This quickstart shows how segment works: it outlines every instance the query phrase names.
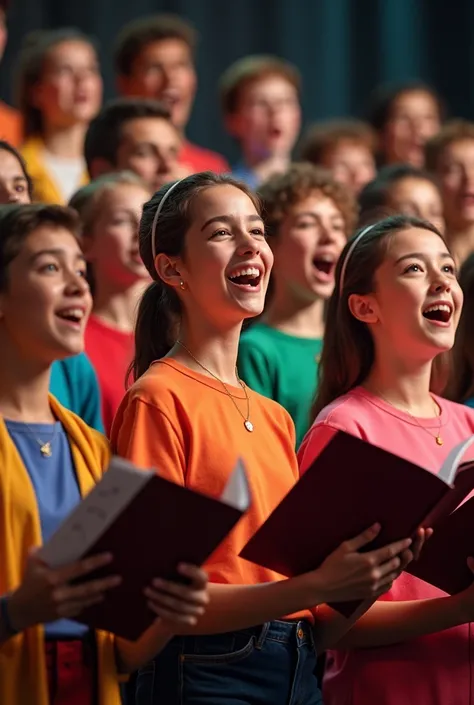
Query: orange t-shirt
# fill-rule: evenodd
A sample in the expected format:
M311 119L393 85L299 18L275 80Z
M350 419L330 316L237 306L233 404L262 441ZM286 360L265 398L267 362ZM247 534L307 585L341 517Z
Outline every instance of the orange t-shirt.
M111 440L113 451L143 468L157 468L163 476L175 482L214 497L221 494L240 456L247 468L252 500L251 508L212 555L206 565L211 582L225 584L257 584L283 579L281 575L240 558L240 551L296 482L299 474L295 451L295 430L289 414L277 403L247 388L250 402L250 418L255 430L250 434L244 427L243 419L218 381L190 370L170 357L153 364L149 369L130 389L123 400L113 424ZM246 397L241 389L227 386L245 419L247 412ZM308 609L292 617L315 621Z

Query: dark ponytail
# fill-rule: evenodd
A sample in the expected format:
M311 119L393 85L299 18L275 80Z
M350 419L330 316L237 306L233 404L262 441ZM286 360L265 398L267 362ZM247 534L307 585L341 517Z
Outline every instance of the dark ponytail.
M232 185L246 193L260 211L259 201L248 187L229 176L215 174L211 172L202 172L164 186L144 205L139 232L139 241L140 255L150 275L154 280L144 293L140 302L135 329L135 357L130 366L128 376L132 375L134 381L144 374L152 362L166 356L177 340L181 318L182 308L180 297L174 288L164 283L159 277L155 268L155 256L162 253L172 257L183 256L184 252L186 234L190 227L192 219L190 206L194 198L205 189L220 185ZM155 224L155 217L159 208L158 217Z
M165 357L176 341L176 329L178 324L180 309L179 299L173 291L168 292L168 288L160 281L155 281L148 286L141 299L136 322L135 335L135 357L130 366L127 378L131 375L134 381L145 373L152 361Z

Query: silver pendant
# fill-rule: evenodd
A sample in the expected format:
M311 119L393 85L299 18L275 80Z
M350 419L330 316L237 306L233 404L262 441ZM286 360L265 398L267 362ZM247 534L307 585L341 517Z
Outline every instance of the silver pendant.
M244 422L244 426L248 432L253 432L254 428L254 427L251 421L249 420L245 420Z

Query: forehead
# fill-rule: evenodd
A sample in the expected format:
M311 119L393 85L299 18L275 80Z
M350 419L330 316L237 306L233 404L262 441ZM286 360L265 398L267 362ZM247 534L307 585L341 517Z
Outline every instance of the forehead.
M425 254L431 257L450 253L443 239L435 233L421 228L412 227L396 233L388 239L386 259L394 261L405 255L416 252Z
M0 149L0 170L4 171L8 170L10 172L18 172L19 175L24 176L24 173L20 163L16 156L9 152L3 149Z
M17 259L29 259L44 250L55 249L59 248L68 254L77 255L83 255L77 238L71 231L61 226L50 224L43 224L29 233L23 242Z
M328 145L327 150L328 156L347 156L368 158L367 157L373 158L372 152L369 146L361 139L346 137L339 137L332 145Z
M470 138L469 137L456 140L447 145L446 146L443 151L441 157L445 159L455 159L461 162L472 160L474 157L474 137Z
M140 63L146 63L156 61L162 63L171 62L184 59L189 62L192 57L191 47L182 39L178 38L168 38L164 39L153 40L145 44L135 58L135 62Z
M298 215L300 213L313 213L317 215L324 213L329 215L340 216L341 212L332 198L317 190L315 190L303 198L293 205L290 212L294 215Z
M252 79L243 84L239 92L241 100L254 99L262 96L273 95L286 95L297 96L297 91L295 87L289 79L282 75L278 74L268 74L266 75Z
M391 113L414 111L426 111L426 110L438 112L438 106L434 96L423 90L414 90L412 91L406 91L398 95L393 101L391 108Z
M200 192L193 200L191 204L191 214L197 221L201 220L205 221L210 218L218 216L223 216L230 217L234 216L239 217L247 215L255 215L258 211L249 196L240 189L230 184L222 184L209 187Z
M156 117L143 117L130 120L123 125L121 135L122 140L129 143L144 142L155 144L174 142L179 143L180 141L179 135L175 127L166 118Z
M151 196L151 192L141 185L132 183L118 183L104 189L100 195L98 201L101 206L114 208L119 207L127 208L139 204L141 207Z
M50 65L69 61L78 57L95 58L96 54L95 50L89 42L79 39L72 39L63 41L50 48L47 54L46 59L47 64Z
M408 176L407 177L400 179L389 188L389 194L397 196L399 195L410 196L422 194L440 200L440 195L438 190L434 184L425 179Z

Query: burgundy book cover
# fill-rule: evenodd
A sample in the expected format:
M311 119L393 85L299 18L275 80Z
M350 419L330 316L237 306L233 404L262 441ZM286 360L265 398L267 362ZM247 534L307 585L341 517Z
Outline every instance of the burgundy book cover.
M435 586L449 594L455 594L462 591L472 585L474 578L473 574L467 565L467 557L474 557L474 496L460 506L456 511L439 521L432 536L426 543L418 561L413 562L407 567L407 572Z
M81 614L78 620L94 628L109 631L130 640L136 640L154 621L155 617L147 606L143 590L156 577L177 578L176 569L180 561L201 566L241 518L243 512L218 500L195 492L155 475L144 486L123 512L96 542L84 557L110 551L114 557L113 563L88 575L88 579L114 574L122 575L122 583L108 592L104 601L89 608Z
M310 467L243 549L240 556L289 577L299 575L317 568L342 542L356 536L376 522L380 523L382 528L376 539L363 550L371 550L413 535L427 515L436 516L435 510L443 498L451 491L449 486L436 475L417 465L347 433L337 432ZM360 602L332 604L337 610L347 616L351 615Z

